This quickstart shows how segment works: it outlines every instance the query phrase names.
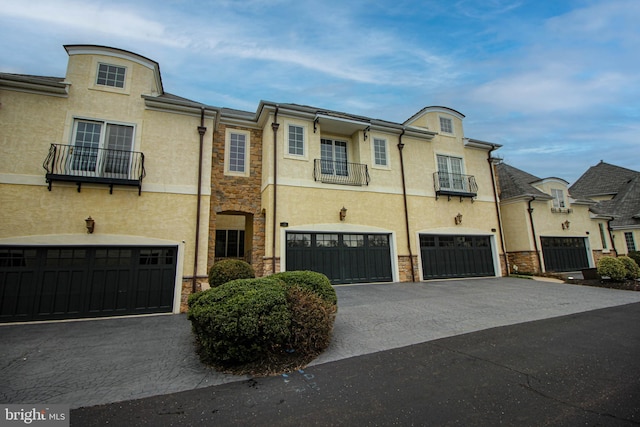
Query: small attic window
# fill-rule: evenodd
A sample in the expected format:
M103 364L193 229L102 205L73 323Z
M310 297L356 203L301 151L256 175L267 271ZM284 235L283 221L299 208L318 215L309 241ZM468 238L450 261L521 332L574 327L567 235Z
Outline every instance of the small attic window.
M124 88L126 67L117 66L106 64L99 64L96 83L100 85L119 88Z
M440 124L440 128L441 132L451 134L453 134L453 127L452 120L451 118L443 117L439 117Z

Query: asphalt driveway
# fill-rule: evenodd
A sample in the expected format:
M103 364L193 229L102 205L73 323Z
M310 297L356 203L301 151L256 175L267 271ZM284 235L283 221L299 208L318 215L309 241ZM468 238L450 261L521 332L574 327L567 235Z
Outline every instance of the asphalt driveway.
M190 327L185 315L162 315L37 324L0 325L0 403L60 403L76 408L166 394L238 381L246 378L218 373L200 364L194 350ZM332 343L328 350L311 364L316 365L491 328L640 302L640 293L510 278L344 286L336 287L339 305Z

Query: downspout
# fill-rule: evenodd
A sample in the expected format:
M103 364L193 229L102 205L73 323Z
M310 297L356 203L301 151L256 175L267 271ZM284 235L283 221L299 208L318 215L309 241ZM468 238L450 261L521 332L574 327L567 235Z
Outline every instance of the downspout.
M399 150L400 158L401 171L403 192L404 210L405 219L406 235L407 241L410 260L412 282L415 282L414 264L412 251L411 246L411 241L409 220L408 211L407 195L406 186L404 166L403 155L403 151L404 145L402 142L402 138L405 133L405 129L403 126L402 132L399 136L399 141L397 146Z
M279 128L279 123L277 122L279 106L275 105L274 121L272 122L273 138L273 176L274 180L273 185L274 185L273 194L273 210L272 233L272 274L276 273L276 224L277 216L276 218L277 210L277 132Z
M532 215L534 210L531 205L532 202L535 201L535 196L532 196L530 200L528 202L528 211L530 220L531 230L533 235L534 245L536 251L536 255L538 260L540 271L541 273L542 271L542 265L539 248L537 242L537 238L533 219L533 215Z
M207 129L204 125L205 108L201 106L200 125L197 129L199 134L199 151L198 172L197 195L197 207L194 252L194 261L192 283L192 293L197 293L197 274L198 268L199 246L200 221L201 219L201 200L202 194L201 189L203 161L203 150L204 136Z
M496 210L498 221L498 226L500 235L501 245L502 250L505 257L505 263L507 274L509 276L510 268L508 256L506 250L503 227L500 208L499 205L499 200L496 180L495 177L495 171L491 155L498 147L492 144L492 149L488 153L488 160L492 181L494 196Z
M614 218L610 218L612 219L607 220L607 227L610 239L612 246L612 248L616 254L616 258L618 255L618 253L616 248L615 245L614 237L612 233L613 230L611 226L611 220L612 222Z

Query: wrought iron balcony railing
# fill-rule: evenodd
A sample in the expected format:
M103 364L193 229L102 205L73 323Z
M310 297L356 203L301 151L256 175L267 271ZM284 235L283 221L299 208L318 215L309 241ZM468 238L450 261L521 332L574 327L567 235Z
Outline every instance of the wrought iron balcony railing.
M436 196L442 195L462 197L468 197L475 198L477 195L478 187L474 176L443 172L435 172L433 176Z
M146 174L144 166L144 153L122 150L107 149L57 144L51 144L49 152L42 166L46 171L46 179L50 192L53 181L63 181L77 183L79 193L82 183L97 183L109 185L111 193L114 185L137 186L140 195L142 181Z
M314 180L326 183L349 185L358 186L368 185L370 178L368 171L368 167L366 164L352 163L337 161L319 159L315 159L314 166Z

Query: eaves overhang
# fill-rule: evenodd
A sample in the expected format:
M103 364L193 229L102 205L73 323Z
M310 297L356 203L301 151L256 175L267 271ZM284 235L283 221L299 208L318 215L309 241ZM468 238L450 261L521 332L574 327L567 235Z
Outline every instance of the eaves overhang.
M371 124L370 120L363 120L345 117L341 117L327 113L316 113L314 120L314 129L317 123L323 132L344 135L351 135L359 131L363 131L370 128Z
M0 73L0 87L6 89L45 95L67 97L68 93L69 82L65 82L63 78L59 78L35 76L3 73Z
M178 113L195 114L199 115L204 108L206 118L214 118L219 112L218 108L209 106L195 102L186 100L161 97L149 95L142 95L146 107L152 109Z
M469 138L465 138L464 141L465 147L476 148L487 150L494 150L501 147L503 145L490 142Z

